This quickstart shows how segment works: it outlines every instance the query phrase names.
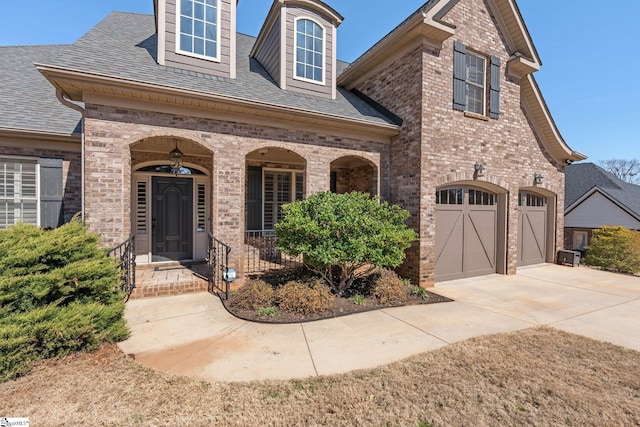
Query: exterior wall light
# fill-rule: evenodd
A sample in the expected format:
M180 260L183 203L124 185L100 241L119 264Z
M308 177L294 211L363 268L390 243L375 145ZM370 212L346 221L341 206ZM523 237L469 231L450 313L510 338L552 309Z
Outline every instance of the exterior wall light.
M539 185L542 184L544 177L539 173L535 173L534 176L534 183L535 185Z
M182 158L184 154L179 150L177 144L179 140L175 139L175 148L169 153L170 157L170 165L172 172L178 174L182 167Z
M475 176L478 177L483 177L484 175L485 167L481 164L477 162L476 162L474 166Z

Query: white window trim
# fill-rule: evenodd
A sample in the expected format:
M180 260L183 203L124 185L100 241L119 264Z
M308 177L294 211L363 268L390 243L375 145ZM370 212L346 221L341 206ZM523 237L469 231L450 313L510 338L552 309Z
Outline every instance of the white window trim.
M40 174L40 165L38 161L38 158L22 156L6 155L0 156L0 161L4 160L3 159L16 161L23 160L35 162L35 180L36 194L35 198L36 202L36 226L39 227L41 226L41 197Z
M324 25L312 17L302 16L294 18L293 35L294 44L293 42L293 63L292 72L294 80L302 81L318 85L325 86L326 84L326 76L327 72L326 55L327 31ZM297 68L297 60L298 56L297 53L298 49L297 38L298 33L297 30L297 25L299 20L307 20L315 23L321 28L322 32L322 81L315 80L297 76L296 70Z
M475 112L470 110L467 95L465 92L465 112L472 114L478 114L482 116L487 116L487 101L488 79L489 78L487 70L488 64L487 57L479 53L467 49L466 54L482 59L484 64L483 71L483 79L482 92L483 96L482 103L482 113ZM468 80L468 70L465 58L465 85L471 85L479 88L479 85Z
M222 48L221 39L221 0L216 0L217 18L216 16L217 23L216 27L217 31L216 38L217 36L217 56L213 57L194 53L193 52L181 50L180 46L181 22L181 0L176 0L176 15L175 13L176 21L175 44L175 53L178 54L188 56L213 62L221 62L221 52Z
M265 229L265 206L266 201L265 194L265 174L268 172L289 173L292 179L291 183L290 198L292 202L297 201L296 196L296 176L299 172L303 177L303 192L304 193L304 188L305 177L304 170L294 169L263 168L262 169L262 203L263 203L261 215L262 215L262 231L273 231L270 229ZM303 199L306 196L303 194ZM275 222L274 225L275 228Z

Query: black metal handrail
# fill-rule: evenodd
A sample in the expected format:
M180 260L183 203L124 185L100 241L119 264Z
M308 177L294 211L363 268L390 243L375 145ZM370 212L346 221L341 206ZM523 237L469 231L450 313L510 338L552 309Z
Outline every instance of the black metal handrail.
M294 257L282 253L276 246L276 235L274 230L251 230L245 232L245 274L262 274L274 271L299 268L303 263L302 256Z
M135 235L131 235L128 239L115 247L108 252L108 256L113 257L117 262L120 273L121 289L126 295L127 302L133 290L136 286L136 282L135 273L136 269L135 240Z
M209 292L217 291L226 301L229 297L231 279L229 276L229 255L231 251L231 247L215 238L212 233L208 233L208 247L206 260L208 264L208 274Z

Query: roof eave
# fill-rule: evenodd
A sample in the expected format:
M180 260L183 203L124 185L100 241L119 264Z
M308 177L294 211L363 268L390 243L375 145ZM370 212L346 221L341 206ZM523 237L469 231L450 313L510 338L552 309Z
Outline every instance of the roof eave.
M345 87L349 89L353 87L360 77L366 74L375 67L384 62L388 56L387 52L395 52L408 45L414 40L421 37L430 44L440 49L444 41L455 34L455 30L453 26L436 20L430 17L426 17L424 13L419 10L402 23L347 67L337 79L337 85Z
M521 87L521 95L523 100L529 108L532 116L531 118L536 124L541 134L539 135L547 147L553 157L565 163L586 160L588 157L580 152L573 150L567 145L560 133L551 115L533 75L529 73L524 76L520 81Z
M46 131L22 128L0 127L0 137L18 138L32 140L37 140L39 141L46 140L54 142L61 142L80 143L82 138L81 134L77 133L69 133Z
M299 122L312 121L316 123L323 122L339 128L347 128L374 135L390 137L397 135L399 131L399 126L391 123L383 123L353 118L327 113L245 99L170 86L155 84L112 76L90 73L82 71L41 64L36 64L37 68L52 85L63 92L67 98L76 101L83 101L83 93L88 92L93 92L97 89L122 93L127 91L134 92L138 95L172 97L183 101L206 102L209 108L222 111L236 111L242 115L280 116L289 120L295 120Z

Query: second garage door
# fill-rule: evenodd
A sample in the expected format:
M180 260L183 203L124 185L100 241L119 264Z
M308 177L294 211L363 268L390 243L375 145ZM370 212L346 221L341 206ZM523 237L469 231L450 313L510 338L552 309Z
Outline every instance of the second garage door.
M547 245L547 205L546 198L540 195L527 192L520 192L519 197L519 218L518 241L518 265L522 266L531 264L544 263L546 259Z
M439 189L436 194L436 281L442 281L495 273L496 268L498 209L498 200L497 195L483 190L465 187Z

